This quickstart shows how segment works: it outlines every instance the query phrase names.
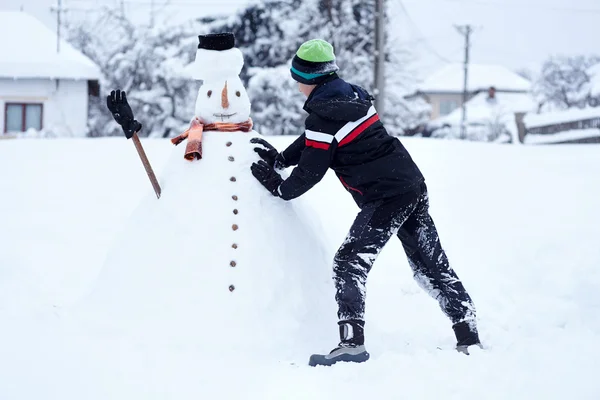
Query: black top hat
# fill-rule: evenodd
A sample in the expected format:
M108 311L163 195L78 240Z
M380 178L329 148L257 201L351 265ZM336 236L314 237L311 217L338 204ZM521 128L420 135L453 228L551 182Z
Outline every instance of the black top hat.
M199 41L198 49L203 49L221 51L230 49L235 47L235 37L233 33L216 33L218 34L198 35Z

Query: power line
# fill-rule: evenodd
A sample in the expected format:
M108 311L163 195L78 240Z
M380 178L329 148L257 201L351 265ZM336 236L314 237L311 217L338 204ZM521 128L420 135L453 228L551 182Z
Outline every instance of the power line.
M186 6L191 7L195 6L198 7L215 6L224 5L239 6L241 3L234 1L220 1L202 2L202 3L191 1L187 1L165 1L161 6ZM126 5L140 5L151 6L155 2L151 0L125 0L122 2ZM100 4L95 0L71 0L68 2L74 3L97 4L102 6L107 6L109 5L104 3Z
M401 0L395 0L400 7L408 20L410 24L417 33L422 40L425 46L429 51L431 53L437 57L437 58L446 63L452 63L454 62L441 55L433 48L429 42L425 37L425 36L414 21L408 12L408 11Z
M518 3L504 3L488 2L480 0L444 0L447 2L457 2L470 3L489 6L506 7L516 7L520 9L526 8L539 9L561 12L588 13L596 13L600 14L600 9L582 9L566 7L561 7L544 5L540 4L536 5L530 4L526 4L526 2Z
M479 0L442 0L446 3L469 3L487 6L500 7L524 9L523 8L561 12L584 13L591 13L600 14L600 9L594 8L590 8L586 9L578 8L555 6L551 6L539 3L537 4L526 4L526 0L519 3L508 3L490 2ZM440 3L440 1L430 0L418 0L418 3L422 3L426 2L433 3Z

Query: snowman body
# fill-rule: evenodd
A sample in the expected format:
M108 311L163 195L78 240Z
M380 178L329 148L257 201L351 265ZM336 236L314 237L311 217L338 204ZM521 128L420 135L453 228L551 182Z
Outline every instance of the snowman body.
M184 146L176 146L168 163L160 178L163 193L159 201L149 193L131 217L108 257L94 290L82 305L85 317L116 335L132 337L139 341L159 342L194 347L207 356L239 358L241 354L254 353L248 357L304 357L315 349L328 345L334 340L335 303L329 254L319 235L320 227L309 207L301 198L287 203L268 192L251 174L250 165L260 159L249 139L262 136L257 132L234 132L205 131L202 138L203 158L192 162L184 159ZM204 80L196 104L196 117L208 123L221 122L236 123L248 120L250 105L239 77L229 75Z

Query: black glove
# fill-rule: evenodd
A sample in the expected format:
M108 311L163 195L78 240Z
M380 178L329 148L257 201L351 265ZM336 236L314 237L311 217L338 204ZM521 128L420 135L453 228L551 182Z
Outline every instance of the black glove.
M282 154L277 151L277 149L265 140L261 138L252 138L249 142L261 145L262 147L255 147L254 150L268 165L276 169L283 169L287 167L285 160Z
M258 163L253 163L251 166L251 170L254 177L270 192L275 196L279 196L278 189L283 180L279 174L270 166L263 160L259 160Z
M116 122L121 126L127 139L131 138L135 132L139 132L142 128L142 125L134 119L132 110L127 101L126 92L118 90L112 92L107 98L107 106Z

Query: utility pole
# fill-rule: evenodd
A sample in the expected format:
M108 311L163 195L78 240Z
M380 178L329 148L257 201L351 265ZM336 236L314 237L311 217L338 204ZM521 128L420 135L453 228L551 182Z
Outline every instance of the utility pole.
M374 84L375 106L379 115L384 116L385 81L384 77L385 57L385 11L384 0L375 0L375 51L374 74Z
M62 0L57 0L57 5L50 8L52 12L56 12L57 16L57 53L61 52L60 51L60 42L61 20L61 13L66 10L62 8Z
M154 18L155 6L155 0L151 0L150 5L150 27L154 27L154 22L155 16Z
M472 26L467 24L462 26L456 26L456 28L465 38L465 48L464 71L464 80L463 87L462 106L461 129L461 134L460 132L461 139L466 139L466 103L468 99L468 74L469 58L470 40L470 36L473 31Z
M120 0L120 9L121 17L124 18L125 16L125 4L124 0Z

